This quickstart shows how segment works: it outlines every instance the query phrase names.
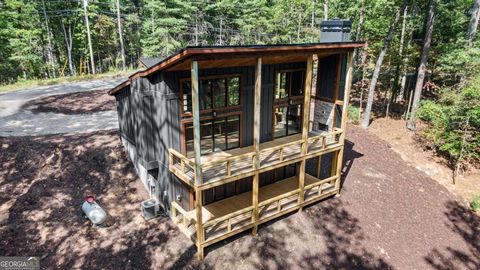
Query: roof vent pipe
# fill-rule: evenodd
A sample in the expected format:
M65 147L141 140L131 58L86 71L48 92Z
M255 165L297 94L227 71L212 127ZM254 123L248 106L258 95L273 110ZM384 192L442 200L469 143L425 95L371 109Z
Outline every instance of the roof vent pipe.
M331 20L325 20L320 23L320 43L339 42L350 42L350 35L352 24L352 22L348 20L335 19Z

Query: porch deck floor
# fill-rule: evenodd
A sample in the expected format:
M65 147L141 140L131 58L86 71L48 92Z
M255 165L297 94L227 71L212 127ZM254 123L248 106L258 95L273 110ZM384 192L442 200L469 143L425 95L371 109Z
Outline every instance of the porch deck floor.
M203 206L202 209L202 222L205 223L211 220L222 217L227 215L252 206L252 190L244 193L237 195ZM295 190L299 189L298 176L294 176L259 188L259 192L258 196L259 200L259 204L271 199ZM305 186L321 181L322 180L305 173ZM187 217L191 220L196 221L196 209L187 212Z
M277 147L295 141L301 140L301 134L297 134L277 139L260 144L261 153L260 156L260 168L269 167L284 161L292 160L301 156L301 145L300 143L283 147L283 160L280 159L280 154ZM254 171L252 158L248 156L234 161L231 165L231 172L229 176L228 174L226 162L208 167L202 167L202 175L203 183L210 183L230 177ZM201 157L201 163L204 164L237 156L254 152L253 146L249 146L226 151L220 151L207 155ZM327 136L325 147L320 140L308 142L308 152L311 153L326 149L326 150L340 146L334 134ZM186 169L185 174L192 182L194 178L194 173L193 169ZM308 137L318 136L323 133L311 132ZM178 170L181 170L180 164L175 165ZM191 157L190 161L195 161Z

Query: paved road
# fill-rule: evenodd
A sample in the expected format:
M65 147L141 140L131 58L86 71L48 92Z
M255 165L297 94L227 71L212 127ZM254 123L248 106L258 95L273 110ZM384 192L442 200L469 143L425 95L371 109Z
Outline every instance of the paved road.
M96 130L112 129L118 128L118 124L116 112L110 111L87 114L70 115L53 113L34 113L22 109L22 107L27 101L47 96L103 89L108 89L120 83L125 78L118 78L114 79L103 79L38 87L20 90L3 94L0 95L0 136L21 136L69 133L90 132Z

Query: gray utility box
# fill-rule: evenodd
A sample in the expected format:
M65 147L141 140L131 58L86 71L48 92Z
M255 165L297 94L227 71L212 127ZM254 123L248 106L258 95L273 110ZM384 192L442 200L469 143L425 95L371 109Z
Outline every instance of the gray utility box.
M350 20L344 20L336 19L334 20L330 20L322 21L320 25L320 43L337 42L350 42L350 35L352 24Z
M141 205L142 216L143 216L145 220L149 220L154 218L158 216L160 207L159 206L159 202L154 199L150 199L142 202Z

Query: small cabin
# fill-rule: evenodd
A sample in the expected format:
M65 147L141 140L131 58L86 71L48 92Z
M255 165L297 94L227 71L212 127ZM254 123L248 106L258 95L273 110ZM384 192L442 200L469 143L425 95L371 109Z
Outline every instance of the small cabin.
M116 98L121 139L146 189L158 200L180 230L196 244L199 258L203 258L204 247L251 228L256 233L258 225L339 193L349 91L352 77L352 52L364 44L352 42L329 42L323 43L279 45L187 47L133 75L108 92Z

